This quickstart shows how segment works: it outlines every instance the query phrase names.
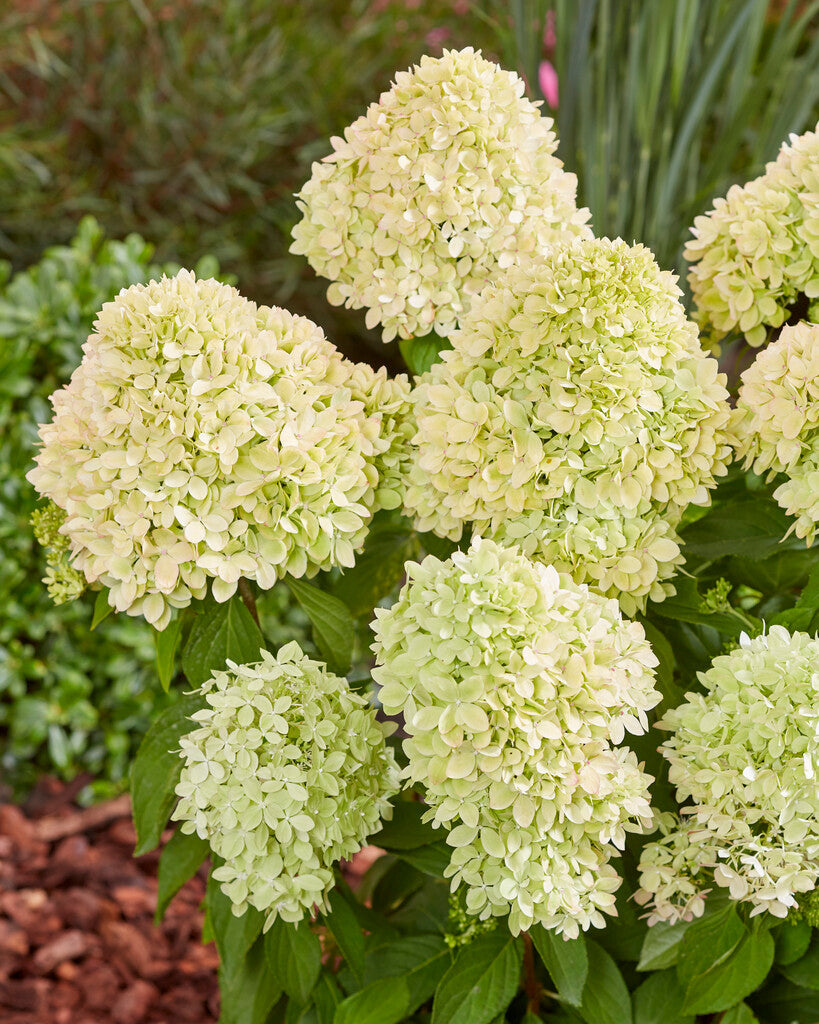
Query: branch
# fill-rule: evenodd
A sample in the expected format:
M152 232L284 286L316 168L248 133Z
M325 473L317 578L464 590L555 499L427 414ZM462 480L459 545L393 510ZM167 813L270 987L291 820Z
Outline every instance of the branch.
M248 580L244 578L240 578L238 586L239 593L246 607L250 613L256 624L261 629L255 598Z

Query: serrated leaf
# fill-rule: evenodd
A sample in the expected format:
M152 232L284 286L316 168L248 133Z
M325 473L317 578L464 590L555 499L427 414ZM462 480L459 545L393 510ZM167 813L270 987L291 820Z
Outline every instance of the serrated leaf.
M195 834L185 834L178 827L162 851L158 867L158 885L155 924L160 923L168 906L176 894L187 881L194 876L210 851L208 843Z
M271 1010L281 995L281 989L268 967L263 944L261 940L254 943L229 971L221 964L219 970L219 983L221 998L221 1008L219 1024L265 1024Z
M406 1014L411 1014L431 996L452 962L452 955L448 947L441 937L432 935L414 936L378 947L367 955L364 976L364 984L371 984L377 980L401 976L406 983L408 991Z
M582 1002L582 997L589 969L585 938L582 934L575 939L566 940L540 925L535 925L529 930L529 934L536 949L547 969L562 999L572 1006L579 1008Z
M743 1002L731 1008L724 1013L720 1020L720 1024L759 1024L758 1019L747 1004Z
M265 949L270 969L284 992L300 1004L305 1004L317 982L321 967L321 946L318 938L311 929L308 922L302 921L297 925L278 918L264 936Z
M746 559L763 560L778 550L786 549L782 542L791 525L791 521L785 512L772 500L757 497L744 501L735 501L714 507L706 515L681 531L687 555L695 555L706 560L714 559L729 555L739 555Z
M632 1024L632 1007L628 988L619 969L611 956L596 942L587 941L588 970L589 980L584 989L580 1013L586 1024Z
M685 921L670 925L664 922L660 922L650 927L644 940L637 966L637 971L647 971L660 970L675 965L679 956L681 943L690 923Z
M203 698L197 694L183 697L158 716L141 742L131 769L131 792L133 816L138 839L134 856L145 854L157 846L176 799L174 791L182 769L182 761L178 751L179 738L196 726L189 716L203 706Z
M404 576L404 564L418 554L418 541L408 524L408 529L394 529L372 530L368 536L363 551L356 558L355 565L337 578L332 587L333 595L341 600L354 617L370 616L377 603L392 592Z
M104 588L97 593L95 600L90 631L92 631L113 612L113 608L108 602L109 589Z
M422 815L429 809L427 805L416 801L397 801L393 807L393 814L391 820L383 822L381 831L370 837L372 844L390 851L409 850L436 843L440 834L430 824L421 822Z
M673 970L664 970L650 976L635 990L633 998L634 1006L634 1024L694 1024L695 1020L693 1015L683 1013L682 1009L684 1001L685 993Z
M233 905L229 898L222 892L219 882L215 880L212 871L208 879L206 891L206 905L208 916L221 962L221 971L228 982L241 971L241 966L248 952L260 935L264 921L264 915L253 908L249 908L238 917L233 912ZM259 943L260 953L264 959L264 945ZM265 960L264 968L267 974L271 974Z
M183 621L183 616L180 614L173 618L163 631L154 630L154 637L156 653L156 665L161 686L165 692L169 691L170 684L174 676L176 652L179 643Z
M677 966L678 975L682 984L687 987L694 977L703 974L724 962L738 946L747 933L733 902L726 902L713 913L704 916L691 923L684 935L680 948Z
M795 961L787 963L781 963L780 970L791 982L804 988L819 990L819 939L815 938L804 955Z
M450 860L451 850L443 840L435 843L411 849L395 850L396 856L425 874L435 877L441 877Z
M211 601L205 603L193 623L182 656L182 668L189 682L198 688L217 671L224 669L228 659L238 664L258 662L264 642L261 632L247 609L238 597L221 604Z
M323 916L324 920L339 948L349 968L360 983L363 975L365 946L363 935L354 911L338 888L334 888L329 895L330 913Z
M323 657L332 671L344 675L350 668L354 638L354 622L349 610L341 600L304 581L287 577L286 582L302 608L309 617L313 627L315 641Z
M404 361L412 374L419 375L426 372L434 363L440 360L440 352L452 348L450 341L431 333L421 337L409 339L400 339L399 348Z
M397 1024L404 1019L408 1011L409 997L408 985L404 978L397 977L376 981L343 1000L335 1009L334 1024Z
M804 920L791 923L786 919L775 932L775 960L777 964L788 965L800 959L807 951L811 941L812 930L810 925Z
M701 974L697 974L687 982L684 1010L696 1014L712 1013L727 1009L745 998L763 983L773 963L774 940L768 931L760 931L747 935L727 959Z
M508 1006L517 990L523 953L518 940L500 931L482 936L462 948L438 986L434 998L431 1024L487 1024Z

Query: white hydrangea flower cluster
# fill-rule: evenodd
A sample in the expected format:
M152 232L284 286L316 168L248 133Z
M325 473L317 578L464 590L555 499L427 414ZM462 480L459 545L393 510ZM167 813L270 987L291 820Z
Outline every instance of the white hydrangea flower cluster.
M457 540L468 523L480 534L520 545L527 554L619 598L627 615L674 590L666 581L682 561L675 527L688 503L706 504L717 477L724 474L730 454L728 392L715 360L702 352L695 325L686 319L674 277L660 270L648 248L600 238L556 246L540 259L512 269L478 296L443 359L420 378L412 396L416 430L404 506L421 528Z
M665 714L658 726L674 732L661 749L670 763L669 776L681 804L692 801L682 812L692 821L679 845L694 844L692 873L713 865L713 880L737 900L753 904L752 916L766 911L781 918L798 905L798 894L814 890L819 876L819 639L775 625L765 634L750 640L743 635L740 648L718 658L700 678L706 693L687 693L687 702ZM671 921L685 916L687 892L677 899L661 868L667 855L650 842L643 853L640 901L650 905L654 918ZM672 850L676 847L666 839L660 845Z
M332 138L333 153L313 165L312 176L297 197L303 219L294 227L291 252L305 255L316 272L332 281L327 293L330 303L367 309L367 326L382 325L384 341L430 333L449 336L487 280L554 241L592 233L585 224L589 211L575 209L576 179L553 154L557 144L551 119L540 116L539 105L525 98L523 80L469 49L445 52L441 58L424 56L414 69L397 74L394 85L338 138Z
M774 475L784 473L788 478L774 492L774 497L789 514L796 517L795 533L812 544L819 519L819 325L803 322L783 329L778 339L759 353L754 362L743 374L738 397L736 418L737 452L756 473Z
M243 575L267 589L286 573L301 577L335 565L351 566L380 500L393 507L398 501L395 478L401 428L396 411L408 400L408 378L391 379L345 360L312 321L277 308L258 307L229 286L183 271L175 277L131 287L103 307L71 382L53 396L54 420L41 428L42 447L28 479L67 514L62 531L70 541L74 564L90 583L109 587L111 604L118 610L143 615L160 630L168 623L172 609L204 596L209 578L217 601L229 598Z
M260 664L238 666L229 662L229 671L218 672L201 687L208 705L192 716L199 726L180 740L184 764L176 792L180 799L173 814L184 833L197 833L225 863L212 871L239 916L249 905L267 914L265 928L278 917L296 923L315 906L326 909L326 897L334 885L333 864L341 858L350 858L391 813L390 799L399 789L399 771L390 748L383 742L391 727L378 723L365 698L352 692L345 679L330 674L324 665L307 658L296 643L289 643L274 656L263 650Z
M717 865L717 841L714 835L691 820L683 820L675 814L663 813L656 815L656 822L662 837L647 844L643 849L640 862L640 887L634 894L635 902L641 905L650 904L646 920L649 926L662 922L672 924L682 920L688 922L703 915L706 897L709 891L707 870Z
M650 827L649 781L632 751L617 746L627 733L640 734L648 728L647 711L661 699L654 687L655 658L639 624L623 620L615 600L603 598L549 567L534 563L517 550L476 538L468 552L457 552L445 562L430 555L420 563L407 563L407 582L391 609L376 609L373 677L381 686L379 697L387 714L403 713L408 737L403 746L409 761L405 777L425 787L429 821L448 830L447 841L453 850L446 876L467 886L466 909L483 919L506 914L513 934L539 923L572 937L590 926L602 927L620 880L610 860L623 845L626 833Z
M689 281L702 324L709 325L714 342L735 330L742 332L750 345L757 347L765 342L769 329L784 325L800 295L815 302L819 296L819 124L816 130L800 136L792 135L773 162L769 163L764 174L742 186L732 185L725 198L717 198L710 213L697 217L683 256L691 263Z

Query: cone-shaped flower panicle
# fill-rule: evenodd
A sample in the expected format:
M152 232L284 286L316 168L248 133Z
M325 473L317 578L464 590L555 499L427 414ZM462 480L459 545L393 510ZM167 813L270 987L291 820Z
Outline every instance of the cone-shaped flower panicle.
M819 520L819 324L800 323L784 327L778 339L759 353L753 363L743 374L737 402L736 427L739 454L756 473L774 475L784 473L787 478L774 492L774 497L789 514L796 517L795 533L812 543Z
M103 307L71 382L53 395L54 419L41 428L42 446L29 480L66 513L61 532L69 539L75 568L91 583L109 587L111 604L165 628L172 609L204 596L209 579L217 601L228 599L243 575L267 589L286 572L298 576L353 563L380 499L394 507L401 436L398 412L410 393L407 378L390 379L344 359L313 322L278 308L258 307L231 287L182 271L178 276L128 288Z
M291 251L305 255L316 273L333 281L328 290L329 302L367 309L367 326L381 325L384 341L429 334L449 335L486 282L534 252L559 239L590 235L587 210L575 209L576 180L554 155L557 144L550 119L541 116L538 105L524 97L524 81L469 48L434 58L426 56L411 70L397 74L393 86L338 138L332 138L333 153L313 165L312 176L299 193L298 206L304 218L294 227Z
M813 890L819 876L819 639L774 625L768 633L750 640L743 635L740 647L716 660L700 677L705 693L688 693L686 702L665 714L658 726L673 733L662 748L686 823L681 836L671 827L659 843L648 843L642 856L639 901L649 906L653 920L674 921L697 912L692 906L692 885L702 890L723 885L734 899L753 904L752 916L766 911L781 918L798 905L801 894Z
M365 698L352 692L345 679L330 674L325 666L306 657L296 643L289 643L275 657L264 650L260 664L238 666L231 663L204 684L205 707L192 716L198 727L181 738L182 772L176 791L180 799L173 815L185 833L197 833L225 863L213 871L238 916L250 905L265 914L267 927L278 917L290 922L300 921L315 906L326 908L326 898L333 885L333 863L351 857L391 813L390 799L399 788L399 771L384 737L390 728L379 724Z
M730 332L741 332L752 346L763 345L771 328L779 328L800 303L807 309L819 299L819 124L817 130L798 136L792 135L773 162L767 164L765 173L742 186L732 185L725 198L716 198L712 211L696 218L692 232L695 238L687 244L683 254L691 264L689 279L700 320L715 343Z
M727 392L715 360L701 351L695 325L687 320L673 275L660 271L649 249L601 238L554 246L544 257L509 269L501 280L482 291L452 341L453 348L420 379L412 397L416 431L404 505L420 527L457 540L468 523L480 534L520 545L527 554L619 598L627 615L644 605L647 595L658 600L674 589L665 582L682 560L675 529L683 509L690 503L705 504L730 455Z
M408 780L425 788L431 822L448 830L447 841L453 850L447 876L467 887L466 909L482 918L505 915L514 934L536 922L571 936L592 925L602 927L620 880L610 861L630 831L641 831L651 823L647 778L632 751L617 746L627 733L640 734L648 727L646 712L661 699L654 687L655 658L639 624L622 620L617 604L547 567L531 561L518 550L479 539L444 562L432 556L407 566L407 582L391 609L376 609L375 677L386 713L404 713Z

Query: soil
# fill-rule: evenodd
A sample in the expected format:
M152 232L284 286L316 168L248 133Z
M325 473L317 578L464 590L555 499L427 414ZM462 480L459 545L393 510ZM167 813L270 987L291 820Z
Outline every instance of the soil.
M214 944L201 945L202 914L200 907L205 891L206 867L187 883L171 904L161 925L154 926L159 850L135 859L132 855L136 838L130 819L130 803L127 795L83 810L73 802L81 783L67 786L45 778L22 809L10 804L0 804L0 1020L5 1024L213 1024L218 1019L217 956Z

